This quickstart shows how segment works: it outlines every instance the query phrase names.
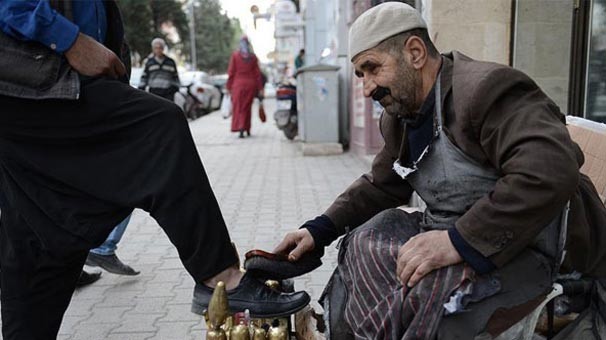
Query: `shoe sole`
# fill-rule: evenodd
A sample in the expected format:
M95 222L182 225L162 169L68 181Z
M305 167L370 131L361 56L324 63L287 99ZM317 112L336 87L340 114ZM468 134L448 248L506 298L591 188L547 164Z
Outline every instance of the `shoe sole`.
M291 315L299 311L308 306L312 298L308 295L304 304L299 307L294 308L291 310L280 313L266 314L255 314L251 313L251 318L273 318L286 317ZM204 311L207 310L208 307L201 304L195 301L192 301L191 310L192 313L202 316ZM230 313L242 312L244 311L234 311L230 309Z

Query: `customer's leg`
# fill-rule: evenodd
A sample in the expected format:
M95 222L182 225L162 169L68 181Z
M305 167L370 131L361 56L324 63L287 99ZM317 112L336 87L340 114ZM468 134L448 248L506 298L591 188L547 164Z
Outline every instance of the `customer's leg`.
M259 315L281 315L297 311L310 301L306 293L280 294L251 279L242 280L242 274L237 267L238 260L219 207L193 141L188 125L180 109L174 104L114 80L97 79L82 83L80 98L76 101L30 101L0 96L3 112L0 116L0 175L6 176L0 182L0 191L10 192L9 201L18 202L28 221L41 242L66 251L86 245L86 251L101 244L114 227L137 207L150 212L175 246L182 262L197 284L196 306L207 305L212 291L202 286L203 281L211 287L220 280L233 290L229 298L238 301L240 310L248 309ZM55 235L54 224L78 237L80 241L67 244Z
M100 246L91 250L90 252L100 255L111 255L115 254L115 250L117 249L117 245L121 240L132 215L130 215L117 225L112 231L104 243Z
M184 266L197 282L202 282L237 264L238 260L231 243L223 217L196 149L187 123L180 109L169 101L137 90L117 81L101 79L82 84L80 100L76 101L43 103L6 99L2 101L6 110L0 118L0 158L3 151L7 154L6 171L19 177L15 182L28 182L26 196L40 198L36 203L45 214L54 220L61 220L64 227L100 243L107 237L107 230L127 216L114 213L135 207L145 209L156 219L178 251ZM27 175L18 173L24 168L28 169ZM29 142L21 143L25 135Z
M70 256L57 256L41 248L36 236L22 218L12 210L3 207L0 224L0 280L3 339L8 340L39 340L55 339L59 330L64 313L69 303L86 256L86 250L79 251Z

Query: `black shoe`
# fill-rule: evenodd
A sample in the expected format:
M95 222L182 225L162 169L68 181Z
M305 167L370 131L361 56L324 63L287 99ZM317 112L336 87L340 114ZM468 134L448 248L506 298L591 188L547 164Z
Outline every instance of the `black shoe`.
M131 267L123 263L115 254L109 255L101 255L89 252L88 256L86 260L86 265L91 266L95 266L100 267L109 272L114 274L123 275L127 275L132 276L137 275L141 272L135 270Z
M246 273L237 288L227 291L230 312L234 313L249 310L251 317L258 318L268 318L288 316L300 310L309 304L310 300L310 296L304 291L292 293L282 293L276 290L271 289L262 282L255 279ZM195 285L191 311L196 314L202 315L203 311L207 308L213 292L213 289L203 284L198 283Z
M93 273L89 273L83 270L82 270L80 275L77 281L76 286L77 288L92 284L93 283L100 279L101 275L101 272Z
M244 132L245 131L241 130L239 132L239 138L244 138Z
M250 131L248 129L246 132L247 137L250 137L251 135Z
M256 250L251 250L245 254L244 267L249 274L254 277L267 279L282 280L297 277L312 271L322 265L321 257L323 256L323 251L314 251L306 253L296 262L292 262L285 258L267 252Z

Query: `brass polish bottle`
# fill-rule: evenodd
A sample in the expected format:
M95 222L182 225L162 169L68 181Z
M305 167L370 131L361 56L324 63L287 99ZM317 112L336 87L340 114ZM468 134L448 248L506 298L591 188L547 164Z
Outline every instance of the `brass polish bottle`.
M206 340L227 340L227 338L226 334L224 330L220 328L215 328L217 329L211 329L207 331Z
M230 333L230 340L250 340L250 335L248 327L245 325L244 320L240 320L239 324L232 327Z
M225 284L225 283L221 281L216 284L213 294L209 303L208 313L209 317L209 321L212 328L220 327L226 320L229 315L229 308Z
M229 314L229 308L226 290L224 282L219 282L217 283L210 301L208 309L208 320L209 328L206 337L207 340L227 340L227 336L225 332L221 327L225 322Z
M266 340L267 338L266 336L267 334L264 328L259 327L255 327L254 329L253 340Z
M288 333L286 328L281 326L275 326L270 328L268 335L268 339L271 340L288 340Z

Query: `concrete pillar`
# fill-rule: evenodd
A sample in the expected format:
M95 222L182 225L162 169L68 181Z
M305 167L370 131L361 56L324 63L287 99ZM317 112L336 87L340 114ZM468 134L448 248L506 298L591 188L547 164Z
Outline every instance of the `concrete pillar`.
M457 50L475 59L498 62L504 64L510 64L510 56L511 6L511 0L425 0L423 4L423 15L427 22L430 35L436 46L440 52L448 52L452 50Z
M574 5L573 0L523 0L517 2L515 17L515 24L513 60L513 66L531 76L549 97L554 100L561 110L566 110L568 103L568 91L570 67L572 24Z

